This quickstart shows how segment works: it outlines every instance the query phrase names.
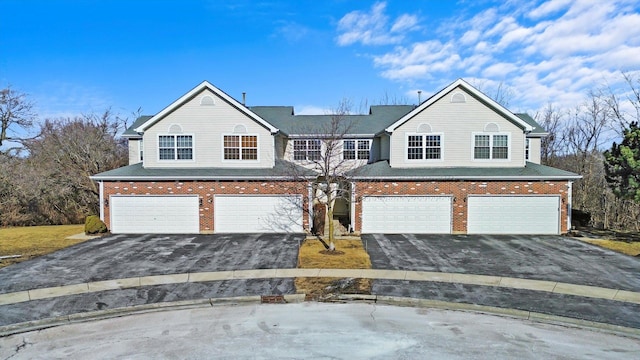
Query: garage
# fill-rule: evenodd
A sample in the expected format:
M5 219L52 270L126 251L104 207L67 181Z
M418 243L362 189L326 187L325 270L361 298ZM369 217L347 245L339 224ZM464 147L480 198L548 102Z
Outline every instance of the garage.
M214 199L214 229L216 233L303 233L303 205L302 196L296 195L262 196L240 195L216 195Z
M560 224L560 196L468 196L468 234L559 234Z
M452 205L450 196L368 196L362 198L362 233L414 233L418 234L435 233L451 233L452 221Z
M111 233L192 233L199 233L199 204L197 196L136 196L112 195L110 199Z

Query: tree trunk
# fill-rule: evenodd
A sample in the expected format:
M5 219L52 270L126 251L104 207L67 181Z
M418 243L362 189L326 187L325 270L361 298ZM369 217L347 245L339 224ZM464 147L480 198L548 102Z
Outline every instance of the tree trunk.
M333 211L333 206L330 202L327 206L327 215L329 223L329 250L334 252L335 248L334 237L335 228L334 230Z

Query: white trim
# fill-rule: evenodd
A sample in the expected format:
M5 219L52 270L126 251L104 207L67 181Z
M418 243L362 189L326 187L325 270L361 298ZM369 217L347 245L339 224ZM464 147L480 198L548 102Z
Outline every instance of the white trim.
M139 162L143 162L144 160L144 141L142 137L138 142L138 155L137 157Z
M475 88L462 79L458 79L428 99L411 111L385 129L385 132L392 133L400 126L409 120L456 88L460 87L494 108L505 117L512 122L519 125L523 129L528 132L533 130L532 126L525 122L510 111Z
M572 228L572 196L572 186L573 182L572 181L568 181L567 198L567 231L570 231Z
M485 132L471 132L471 161L476 162L510 162L511 160L512 141L512 137L510 132L493 132L489 133ZM496 136L507 135L508 148L507 159L493 159L493 137ZM490 136L489 143L489 158L485 159L475 159L475 137L478 135Z
M104 185L103 181L99 181L99 193L100 215L99 215L101 220L104 222L105 221L104 216L104 206L105 208L104 199Z
M275 127L260 117L245 106L208 82L209 81L204 81L185 94L145 122L140 126L133 130L139 132L143 132L151 126L178 108L204 90L208 90L224 100L269 130L273 134L277 133L279 130Z
M257 133L243 133L245 134L237 133L221 133L221 161L224 163L235 163L242 164L255 163L259 163L261 159L260 152L260 135ZM240 151L239 156L242 157L242 136L256 136L256 149L257 153L256 155L256 159L225 159L225 155L224 150L225 149L224 138L226 136L236 136L240 137ZM274 138L273 136L270 137Z
M404 152L404 159L405 163L415 163L440 162L444 162L444 133L409 133L405 133ZM422 147L423 153L423 159L408 159L408 136L423 136L423 143ZM424 156L426 156L426 142L424 138L426 136L440 136L440 158L436 159L425 159Z
M187 133L174 134L170 133L160 133L156 135L157 158L156 159L158 163L184 163L195 162L196 157L195 144L195 134ZM160 159L160 150L159 137L162 136L174 136L174 148L175 152L174 155L174 159ZM177 159L178 155L177 136L191 136L191 140L192 158L190 159Z

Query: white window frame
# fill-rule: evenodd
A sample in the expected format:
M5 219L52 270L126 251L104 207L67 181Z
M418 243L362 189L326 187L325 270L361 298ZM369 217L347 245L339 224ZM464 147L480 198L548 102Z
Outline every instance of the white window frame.
M348 161L369 160L371 156L371 149L372 139L343 139L342 142L342 159ZM345 142L354 142L354 149L348 151L354 151L354 158L348 159L344 157L345 149ZM360 151L364 151L364 149L360 149L359 144L365 142L367 143L367 149L368 156L365 158L360 158L359 153Z
M222 162L233 163L231 162L241 163L260 162L260 138L259 134L253 133L226 133L221 135L221 156ZM225 136L235 136L239 137L239 159L225 159L225 144L224 140ZM252 136L256 137L256 159L242 159L242 137L248 137Z
M525 161L530 161L530 157L531 145L530 138L525 138Z
M440 162L444 161L444 133L405 133L404 158L406 162ZM440 151L440 157L436 159L426 159L425 157L427 152L426 137L429 136L440 136L440 143L439 147ZM410 159L408 154L409 146L409 136L422 136L422 159Z
M505 132L488 133L486 132L473 132L471 138L471 157L472 161L481 162L506 162L511 161L512 139L511 133ZM507 159L493 159L494 141L494 136L507 136ZM475 157L475 142L476 136L489 136L489 158L485 159Z
M157 162L178 162L182 163L187 162L194 162L196 157L195 150L195 135L187 133L163 133L157 135L156 142L157 150ZM160 149L161 149L159 140L161 136L169 136L174 138L173 145L174 155L173 159L161 159L160 154ZM187 136L191 137L191 159L178 159L178 149L177 136Z
M291 144L292 148L291 147L292 155L292 160L296 162L308 162L321 161L323 154L323 141L319 139L307 138L300 138L296 139L293 139ZM305 149L299 151L304 151L305 157L304 159L296 159L296 141L305 141ZM317 142L320 146L318 150L310 150L309 143L310 141ZM309 153L315 151L319 152L318 158L314 159L310 158Z
M144 161L144 156L143 158L144 152L144 147L143 138L140 138L139 142L138 140L138 159L140 162ZM158 151L158 155L159 157L159 153ZM193 139L192 140L193 142Z

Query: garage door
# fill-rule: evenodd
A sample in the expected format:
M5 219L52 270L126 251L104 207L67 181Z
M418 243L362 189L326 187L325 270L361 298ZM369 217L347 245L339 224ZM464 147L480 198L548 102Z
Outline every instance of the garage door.
M560 198L556 196L468 196L468 234L559 234L559 204Z
M250 196L216 195L214 202L214 228L216 233L303 233L303 219L302 196L287 195L277 196Z
M445 196L372 196L362 198L362 233L451 233L451 216L452 212L451 197Z
M197 196L110 196L111 233L199 233L199 205Z

